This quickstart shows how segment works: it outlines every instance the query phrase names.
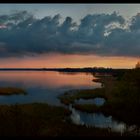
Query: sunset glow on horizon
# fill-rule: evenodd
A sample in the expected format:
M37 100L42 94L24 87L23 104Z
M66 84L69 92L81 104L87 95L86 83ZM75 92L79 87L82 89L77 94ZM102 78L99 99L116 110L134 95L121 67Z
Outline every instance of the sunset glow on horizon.
M134 68L138 60L138 58L128 57L110 57L90 55L81 55L73 54L69 55L59 54L51 54L49 55L42 55L33 57L15 58L4 58L0 59L0 68L73 68L92 67L98 67L115 68Z

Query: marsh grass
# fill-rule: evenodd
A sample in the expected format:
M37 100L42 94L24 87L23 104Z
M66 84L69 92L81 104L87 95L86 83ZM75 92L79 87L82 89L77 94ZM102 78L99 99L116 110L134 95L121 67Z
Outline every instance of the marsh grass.
M58 97L62 103L65 103L63 104L68 105L74 103L75 100L82 99L89 99L99 97L107 99L105 95L106 94L102 94L105 92L104 88L97 88L93 90L92 89L80 90L79 90L74 94L72 93L71 95L71 92L67 92L64 94Z
M24 89L13 87L0 87L0 95L11 95L18 94L22 94L26 95L27 93Z
M66 119L69 116L71 112L68 110L62 107L49 106L48 104L36 103L31 103L33 104L29 104L17 105L19 104L13 105L0 105L0 136L49 136L53 137L58 136L117 136L121 135L119 134L121 133L111 132L106 129L94 128L88 128L85 126L78 126L74 124L67 122Z
M36 136L41 134L42 130L46 127L50 129L54 127L57 122L62 122L62 121L69 111L63 108L59 107L55 107L49 106L46 104L41 104L33 103L35 104L16 105L0 105L0 135L5 135L12 136L10 135L16 136L21 135L26 136L30 135L32 136L36 135Z

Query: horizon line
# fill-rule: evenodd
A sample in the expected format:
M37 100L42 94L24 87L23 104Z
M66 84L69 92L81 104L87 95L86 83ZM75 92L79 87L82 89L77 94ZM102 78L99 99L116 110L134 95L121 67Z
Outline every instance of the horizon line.
M83 69L87 68L94 69L134 69L132 68L118 68L104 67L67 67L53 68L55 67L51 68L47 68L43 67L41 68L37 68L33 67L35 68L0 68L0 70L11 70L9 69L13 70L20 69L22 70L23 69L36 70L34 69L41 70L47 70L51 69L49 70L54 69Z

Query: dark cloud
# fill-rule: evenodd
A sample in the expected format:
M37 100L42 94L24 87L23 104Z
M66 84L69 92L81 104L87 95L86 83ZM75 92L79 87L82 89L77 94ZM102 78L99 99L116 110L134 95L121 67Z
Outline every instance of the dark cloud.
M20 12L16 12L9 15L0 15L0 24L3 24L8 22L8 23L12 22L17 23L23 21L32 15L26 11L18 11Z
M74 53L79 54L88 54L90 53L100 55L133 56L139 56L140 52L140 14L138 14L132 18L130 25L126 30L121 27L124 26L126 22L124 18L115 12L111 14L99 14L87 15L81 19L80 25L78 25L73 21L72 17L66 17L62 24L60 24L60 20L61 16L58 14L53 17L47 16L41 19L37 19L31 14L26 11L17 12L9 15L0 15L0 53L1 53L0 57L16 56L18 57L24 55L28 55L52 52L65 53L70 54ZM116 24L120 25L113 28L107 29L107 25ZM109 29L109 34L105 36L105 34ZM1 28L5 26L8 28Z
M132 17L132 19L131 23L130 28L132 31L136 31L136 33L139 29L140 31L140 13L136 14L138 15Z

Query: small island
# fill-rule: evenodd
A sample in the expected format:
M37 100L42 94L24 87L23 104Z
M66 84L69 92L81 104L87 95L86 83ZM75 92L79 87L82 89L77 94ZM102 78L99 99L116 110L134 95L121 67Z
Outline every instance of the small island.
M5 95L3 96L11 95L15 95L18 94L16 95L21 94L26 95L27 94L25 90L20 88L12 87L0 87L0 95Z

